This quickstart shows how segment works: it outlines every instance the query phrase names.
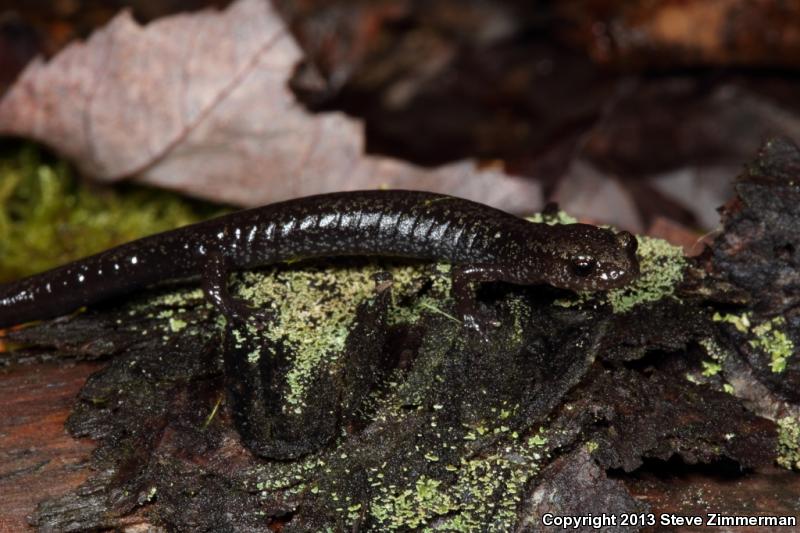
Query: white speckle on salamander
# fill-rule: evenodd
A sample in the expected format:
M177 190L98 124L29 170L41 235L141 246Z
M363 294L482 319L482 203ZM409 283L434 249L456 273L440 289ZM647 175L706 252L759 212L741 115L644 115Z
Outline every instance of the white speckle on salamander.
M319 228L324 228L329 226L334 222L336 218L336 214L327 214L322 217L319 223Z
M300 230L306 230L312 227L314 223L314 219L309 217L307 217L301 222L300 226Z
M291 220L289 221L284 223L281 228L281 236L285 238L289 236L290 235L292 231L294 226L295 220Z
M621 277L624 273L624 271L618 270L611 270L606 273L601 274L601 278L604 280L609 280L607 279L615 280Z

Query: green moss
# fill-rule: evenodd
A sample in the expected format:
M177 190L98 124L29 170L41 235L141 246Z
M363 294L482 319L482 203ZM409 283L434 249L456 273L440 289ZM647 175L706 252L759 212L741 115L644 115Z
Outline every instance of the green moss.
M0 280L11 280L56 266L140 237L198 221L223 212L219 208L197 201L188 200L176 194L138 186L126 185L113 188L87 184L77 178L65 162L49 158L33 145L15 146L0 151Z
M712 316L713 321L732 324L739 332L744 333L751 337L747 342L751 347L764 353L770 360L770 367L773 373L780 373L785 370L788 360L794 352L794 343L780 327L785 325L785 320L781 315L755 324L748 313L743 313L739 315L726 313L716 313Z
M778 440L778 457L777 461L780 466L789 469L800 470L800 422L795 417L787 416L777 421L779 427Z

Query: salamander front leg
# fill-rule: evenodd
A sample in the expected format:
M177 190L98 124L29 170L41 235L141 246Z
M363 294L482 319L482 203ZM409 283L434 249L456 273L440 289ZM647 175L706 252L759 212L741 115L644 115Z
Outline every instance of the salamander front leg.
M476 304L475 295L475 285L482 282L499 281L508 276L503 268L497 266L479 265L462 265L454 267L453 276L453 292L456 302L456 310L461 316L463 323L467 328L481 333L484 337L491 327L495 327L499 324L479 311Z
M212 253L207 259L202 275L202 286L206 299L221 313L228 319L236 323L242 324L251 319L255 319L260 323L270 322L270 315L262 310L256 310L249 306L245 301L232 296L228 287L228 278L231 268L230 261L221 253Z

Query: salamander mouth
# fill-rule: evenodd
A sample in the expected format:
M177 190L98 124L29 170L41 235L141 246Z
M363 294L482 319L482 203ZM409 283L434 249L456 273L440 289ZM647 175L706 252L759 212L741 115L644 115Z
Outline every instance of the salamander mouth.
M604 291L621 288L633 281L638 275L638 264L634 262L630 266L625 268L612 266L604 268L602 264L598 265L598 269L591 275L583 278L579 277L572 277L567 285L556 283L552 284L556 286L562 285L563 288L579 291Z

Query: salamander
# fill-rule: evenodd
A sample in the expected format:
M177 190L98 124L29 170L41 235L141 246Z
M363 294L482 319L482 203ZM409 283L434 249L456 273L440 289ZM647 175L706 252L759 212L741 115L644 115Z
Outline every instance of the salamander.
M245 317L249 308L229 294L227 282L229 272L304 258L353 255L399 257L450 262L453 266L453 287L459 311L467 323L475 325L475 312L467 295L475 282L500 281L521 284L546 284L571 290L605 290L622 286L638 275L635 238L630 234L583 224L553 225L534 223L482 204L451 196L415 191L392 190L344 192L310 196L243 211L136 240L72 263L0 286L0 328L35 320L52 318L153 285L165 280L200 277L207 300L226 316Z

